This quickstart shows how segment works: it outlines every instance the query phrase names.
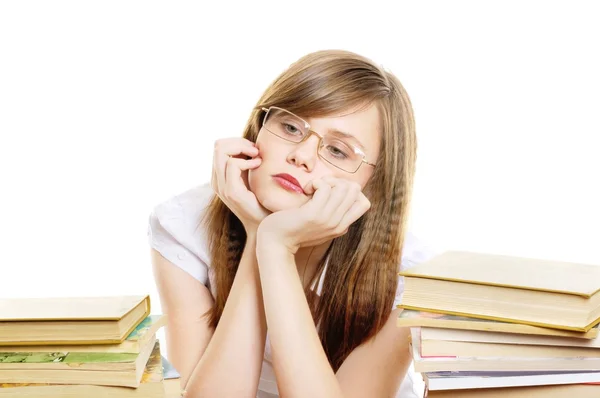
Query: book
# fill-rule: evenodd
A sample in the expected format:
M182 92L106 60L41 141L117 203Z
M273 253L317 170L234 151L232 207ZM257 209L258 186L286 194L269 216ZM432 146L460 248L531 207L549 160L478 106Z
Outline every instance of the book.
M436 312L567 330L586 332L600 322L600 266L498 255L457 251L449 251L399 273L404 279L404 290L401 308L421 311Z
M170 362L167 358L163 357L162 356L163 371L163 375L165 379L178 379L182 376L179 373Z
M72 353L76 352L95 353L130 353L139 354L142 347L146 345L150 341L160 328L167 324L167 315L150 315L143 320L126 338L122 343L118 344L73 345L55 345L47 346L43 345L25 346L21 345L17 346L0 346L0 351L7 353L12 352L35 352L39 353L44 352L68 352Z
M0 345L78 345L101 344L120 344L150 313L150 296L131 296L68 298L46 298L0 299Z
M420 333L422 344L426 341L450 341L467 342L496 343L520 345L533 345L594 348L600 349L600 342L600 338L586 339L557 336L540 336L520 334L503 333L472 330L461 330L421 327ZM600 356L600 350L596 351Z
M515 323L503 322L495 320L468 317L439 313L434 313L404 309L399 315L397 321L397 326L402 327L423 327L445 329L457 329L479 331L484 331L488 334L487 332L497 332L502 335L512 334L545 336L559 336L570 337L574 339L594 339L598 337L598 325L586 332L579 332L541 327Z
M596 398L600 397L600 386L587 384L574 384L572 385L559 385L526 387L517 387L484 389L462 390L458 392L454 390L442 391L430 391L426 393L425 398L488 398Z
M456 372L473 371L536 371L540 372L553 371L577 371L581 372L600 371L600 356L588 357L575 357L563 358L551 356L547 357L525 357L521 356L505 357L455 356L433 357L423 357L421 354L421 344L418 333L415 329L411 329L411 335L410 350L412 355L415 371L420 373L429 372L452 371Z
M145 367L143 375L137 388L92 385L35 383L0 384L0 398L77 398L81 397L90 398L133 398L137 397L144 398L165 398L165 390L163 380L163 371L160 350L160 343L157 341L153 348L151 355Z
M87 384L130 387L139 387L145 368L157 341L155 335L139 354L105 353L0 353L0 383L42 383L65 384Z
M516 387L546 385L554 385L577 384L595 382L600 382L600 372L588 372L584 373L574 372L432 372L428 373L423 373L423 378L429 391L478 389L487 388Z
M481 358L492 357L500 360L504 358L514 358L518 357L523 358L564 358L585 357L600 358L600 350L596 348L551 346L537 345L494 343L456 341L434 340L425 340L421 339L421 357L428 357L454 356L459 357L476 357Z

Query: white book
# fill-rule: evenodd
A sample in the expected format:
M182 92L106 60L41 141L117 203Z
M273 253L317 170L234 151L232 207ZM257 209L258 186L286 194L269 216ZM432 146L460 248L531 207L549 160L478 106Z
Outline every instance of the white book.
M468 357L422 357L419 330L411 328L411 352L414 363L415 372L464 371L515 371L548 372L552 371L571 372L587 372L600 371L600 357L573 357L567 358L545 357Z
M429 391L444 390L477 389L488 388L515 387L550 385L576 384L585 383L596 383L600 382L600 372L588 372L584 373L574 372L431 372L423 374L423 378Z
M549 336L516 334L512 334L499 332L449 329L421 327L421 340L428 340L456 341L465 342L497 343L510 344L535 345L574 347L600 348L600 336L593 339L584 339L559 336Z

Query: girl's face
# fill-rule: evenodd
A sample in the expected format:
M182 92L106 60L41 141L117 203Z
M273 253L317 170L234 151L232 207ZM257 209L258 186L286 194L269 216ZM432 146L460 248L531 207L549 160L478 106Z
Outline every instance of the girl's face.
M271 132L274 128L267 130L264 125L259 132L256 143L262 162L258 168L249 172L249 183L250 189L265 208L272 212L299 207L308 201L312 196L311 180L330 176L355 182L364 188L375 168L363 162L355 173L350 173L334 166L318 155L319 136L312 134L300 144L283 139ZM343 157L337 147L338 143L345 148L351 146L358 148L365 154L365 161L376 164L379 151L381 138L380 127L380 115L377 106L372 105L367 108L340 116L314 118L298 115L310 124L310 129L322 136L327 136L334 145L323 148L321 153L336 159ZM286 134L297 133L296 127L287 124L277 124ZM289 175L298 182L302 189L287 181ZM341 136L339 132L346 133Z

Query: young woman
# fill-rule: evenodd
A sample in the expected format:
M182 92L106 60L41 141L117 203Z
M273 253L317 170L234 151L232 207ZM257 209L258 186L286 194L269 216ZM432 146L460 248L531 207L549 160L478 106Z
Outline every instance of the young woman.
M398 270L424 260L431 254L405 231L412 190L416 152L415 128L410 100L397 78L362 56L344 51L321 51L307 55L293 64L268 87L251 114L242 137L216 141L211 185L198 187L157 206L151 215L149 231L155 279L163 311L170 317L166 333L169 358L181 374L186 397L395 397L418 397L413 381L417 378L409 369L408 331L395 326L402 289Z

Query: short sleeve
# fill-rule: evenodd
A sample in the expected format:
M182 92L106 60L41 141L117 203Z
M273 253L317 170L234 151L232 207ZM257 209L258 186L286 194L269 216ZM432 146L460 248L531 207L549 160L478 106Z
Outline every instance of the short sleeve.
M206 286L210 286L209 275L209 268L210 262L206 231L201 222L207 207L213 195L211 185L202 185L175 196L162 203L158 204L152 211L149 217L148 234L149 245L169 261L185 271Z
M434 250L411 233L409 232L405 238L402 254L402 257L400 266L400 270L404 270L430 259L437 254ZM401 303L403 291L404 291L404 278L401 276L398 277L398 283L393 308L394 310Z

